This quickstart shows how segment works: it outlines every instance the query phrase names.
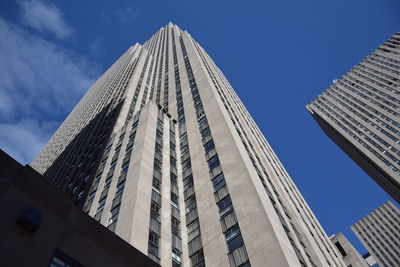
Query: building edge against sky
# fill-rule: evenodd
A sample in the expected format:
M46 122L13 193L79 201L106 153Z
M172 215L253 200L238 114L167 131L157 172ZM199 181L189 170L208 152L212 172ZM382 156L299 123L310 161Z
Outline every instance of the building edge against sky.
M343 258L343 259L347 266L358 267L368 267L368 265L366 261L353 246L342 233L338 233L336 234L331 236L330 239L332 243L336 246Z
M330 86L325 92L320 95L310 104L306 107L325 133L390 195L400 204L400 123L399 119L400 115L400 33L396 33L353 68Z
M99 78L69 115L33 162L32 166L60 188L69 193L83 210L128 242L163 266L281 266L346 266L288 174L223 74L204 50L188 33L170 23L155 34L143 45L135 44Z

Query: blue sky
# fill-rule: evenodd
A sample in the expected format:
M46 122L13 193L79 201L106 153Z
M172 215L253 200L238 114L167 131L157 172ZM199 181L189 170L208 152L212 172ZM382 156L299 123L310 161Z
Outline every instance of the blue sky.
M284 1L177 1L115 1L95 0L88 1L2 0L0 4L0 147L24 164L32 160L95 79L111 65L129 46L136 42L142 43L161 27L171 21L188 31L206 50L225 74L281 160L329 235L342 231L362 254L365 250L350 229L350 225L391 198L378 186L321 131L304 106L321 93L337 78L342 75L395 32L400 30L400 2L396 0L344 0L328 1L324 0Z

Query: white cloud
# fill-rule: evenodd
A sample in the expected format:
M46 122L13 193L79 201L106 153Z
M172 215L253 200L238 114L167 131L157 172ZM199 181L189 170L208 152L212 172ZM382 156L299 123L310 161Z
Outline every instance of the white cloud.
M29 114L41 113L58 114L58 115L70 110L83 93L93 82L93 75L90 75L91 69L83 59L64 50L58 47L54 44L31 34L12 24L7 22L0 18L0 100L0 119L14 117L20 113Z
M0 148L9 153L22 163L30 162L55 130L53 126L66 116L75 104L94 81L96 68L93 64L89 65L82 57L26 31L19 27L0 18Z
M0 147L4 150L11 156L22 164L30 163L32 160L48 140L52 132L56 129L57 123L55 122L44 122L40 124L36 121L31 119L23 120L16 123L8 123L0 124Z
M46 4L39 0L27 0L19 2L19 3L22 8L22 22L27 25L41 32L47 32L53 34L60 39L65 39L69 37L73 32L71 28L65 22L62 14L56 6L50 4Z

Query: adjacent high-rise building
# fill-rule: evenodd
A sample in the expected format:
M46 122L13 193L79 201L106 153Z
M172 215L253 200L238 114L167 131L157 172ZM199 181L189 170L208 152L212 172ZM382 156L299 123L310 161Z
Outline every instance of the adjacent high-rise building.
M344 261L346 264L346 266L355 267L368 267L369 265L342 233L338 233L330 237L331 242L336 246L342 256Z
M188 33L169 22L143 45L135 44L93 85L67 118L34 161L32 166L73 197L83 210L128 242L163 266L345 266L344 262L266 140L223 74L203 49Z
M334 83L322 94L306 107L326 134L358 164L389 194L400 204L400 108L400 33L397 33Z
M381 267L400 266L400 209L388 200L387 202L357 222L351 227L353 231L369 252L376 260Z

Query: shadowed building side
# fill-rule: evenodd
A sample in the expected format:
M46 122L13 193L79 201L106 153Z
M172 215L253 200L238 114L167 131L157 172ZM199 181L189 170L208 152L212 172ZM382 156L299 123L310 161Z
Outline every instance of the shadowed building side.
M21 165L0 149L0 209L1 213L0 228L0 257L2 266L72 266L76 267L93 266L106 267L110 266L121 267L135 266L139 267L146 266L159 266L155 262L101 225L75 205L72 199L64 192L50 183L45 178L30 167Z

